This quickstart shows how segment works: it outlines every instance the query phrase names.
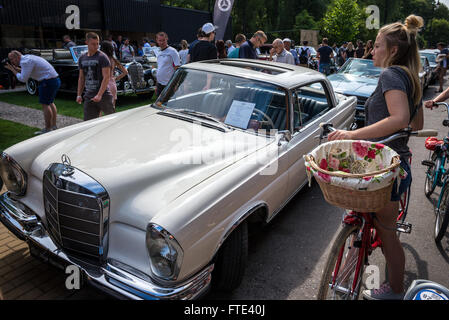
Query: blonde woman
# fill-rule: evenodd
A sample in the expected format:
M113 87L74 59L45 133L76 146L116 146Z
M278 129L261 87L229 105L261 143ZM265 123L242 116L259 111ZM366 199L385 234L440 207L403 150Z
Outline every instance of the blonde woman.
M354 46L352 42L349 42L346 49L346 55L347 55L346 59L353 58L354 58L355 54L355 50Z
M416 38L417 32L423 25L423 18L412 15L406 19L405 24L395 23L383 27L378 33L372 53L374 65L383 68L376 89L365 104L366 120L366 126L353 131L338 130L329 134L329 141L342 139L359 140L379 140L383 137L391 135L404 128L411 126L413 130L423 129L422 91L418 74L420 66L420 60ZM404 252L396 233L396 221L401 193L405 192L411 183L411 174L408 161L411 154L407 145L408 139L403 138L394 141L389 144L401 157L401 166L407 173L407 178L395 182L390 202L380 211L375 214L375 227L382 240L389 278L388 283L383 284L380 289L363 291L364 297L368 299L403 299L405 258ZM397 191L397 183L400 183Z

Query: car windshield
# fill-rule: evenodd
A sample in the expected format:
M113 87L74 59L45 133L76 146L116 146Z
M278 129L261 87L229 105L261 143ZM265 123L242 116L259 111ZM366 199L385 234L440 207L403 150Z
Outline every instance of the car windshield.
M349 74L358 76L373 77L379 77L381 72L381 68L373 66L373 60L357 59L349 59L338 72L340 74Z
M182 68L177 71L154 105L165 110L185 114L202 119L215 121L229 127L244 129L259 130L264 129L268 131L272 129L285 130L288 122L287 113L287 96L285 90L275 85L239 77L203 71Z
M78 60L80 56L88 51L88 49L87 45L83 45L81 46L74 46L69 48L70 51L72 55L72 57L75 63L78 63Z
M158 47L143 47L143 52L145 56L152 57L157 57L160 52L160 48Z
M422 66L425 66L426 64L426 57L422 57L421 55L420 59L421 57L421 62Z
M427 57L430 63L436 63L436 57L437 55L433 53L420 52L421 55Z

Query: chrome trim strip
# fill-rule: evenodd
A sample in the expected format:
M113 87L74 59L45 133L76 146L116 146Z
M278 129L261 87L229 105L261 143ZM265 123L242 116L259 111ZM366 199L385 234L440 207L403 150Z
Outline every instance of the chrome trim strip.
M40 252L40 256L48 262L61 263L78 266L85 275L86 281L92 285L108 293L112 292L128 299L155 299L159 300L180 299L194 299L200 296L208 290L214 265L208 265L194 276L182 283L172 287L165 287L153 282L150 277L135 269L122 263L111 260L106 261L104 265L100 267L67 255L62 251L58 247L52 240L36 214L27 214L20 208L25 206L18 201L9 198L9 193L0 195L0 221L12 232L21 239L26 241Z

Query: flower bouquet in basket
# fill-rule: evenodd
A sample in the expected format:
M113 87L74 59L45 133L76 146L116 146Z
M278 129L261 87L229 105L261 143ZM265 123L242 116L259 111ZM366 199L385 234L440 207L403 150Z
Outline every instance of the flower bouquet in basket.
M304 156L310 186L312 174L315 177L322 191L327 202L343 208L361 212L374 212L383 208L390 200L391 192L394 180L400 175L405 179L406 173L400 166L400 157L396 152L387 146L375 142L346 140L340 140L325 143L317 147L310 153Z

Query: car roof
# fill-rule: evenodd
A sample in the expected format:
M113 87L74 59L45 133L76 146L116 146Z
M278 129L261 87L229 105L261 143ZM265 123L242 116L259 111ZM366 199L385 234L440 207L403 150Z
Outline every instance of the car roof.
M219 59L190 63L182 66L182 68L199 70L219 73L271 83L285 88L290 89L306 83L317 81L326 81L326 77L322 74L316 71L306 68L293 65L268 61L253 59L242 59ZM276 74L270 74L249 68L252 68L276 72Z
M422 49L424 50L419 50L419 52L426 53L435 53L435 54L439 53L439 50L437 49Z

